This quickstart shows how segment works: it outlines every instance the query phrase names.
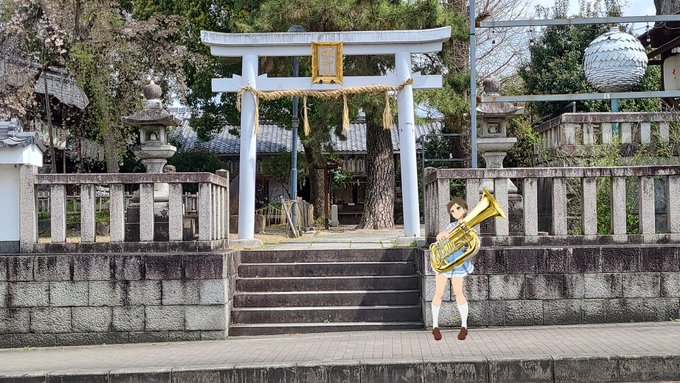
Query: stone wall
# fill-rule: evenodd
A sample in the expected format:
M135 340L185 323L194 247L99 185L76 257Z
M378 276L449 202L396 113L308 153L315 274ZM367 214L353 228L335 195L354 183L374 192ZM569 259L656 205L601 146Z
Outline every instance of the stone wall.
M239 252L224 253L112 254L9 255L0 257L0 348L13 347L174 341L224 338L227 334L233 293L228 286L234 286L239 258Z
M629 245L625 247L609 246L577 247L564 249L516 248L509 249L489 248L481 250L472 260L475 267L474 273L466 278L464 290L469 303L469 326L508 326L630 322L639 321L664 321L680 317L680 291L679 248L674 246ZM417 252L423 295L423 318L428 329L432 326L431 303L435 287L435 277L429 262L429 250ZM448 282L439 317L440 327L460 326L460 317Z

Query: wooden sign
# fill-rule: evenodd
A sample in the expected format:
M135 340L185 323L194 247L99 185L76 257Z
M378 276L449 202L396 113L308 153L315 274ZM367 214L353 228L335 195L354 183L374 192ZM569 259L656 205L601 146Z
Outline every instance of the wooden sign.
M342 84L343 55L342 52L343 42L312 42L312 81L314 84L329 83Z

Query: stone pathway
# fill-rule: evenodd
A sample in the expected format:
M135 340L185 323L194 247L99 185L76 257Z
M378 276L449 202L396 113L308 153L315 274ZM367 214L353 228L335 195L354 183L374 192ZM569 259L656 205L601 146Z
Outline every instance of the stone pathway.
M344 365L353 366L368 364L413 364L473 361L534 360L555 360L561 358L601 359L612 360L651 358L642 364L651 367L649 360L664 360L664 366L675 369L680 377L680 322L665 322L661 323L644 323L471 329L468 339L462 342L456 339L457 330L443 331L443 341L436 342L427 330L335 333L275 336L240 337L219 341L206 341L178 343L112 345L0 350L0 377L90 374L112 374L125 372L152 373L186 370L232 369L242 367L280 367ZM633 371L640 367L632 364Z
M365 249L388 248L397 246L397 239L404 235L403 227L399 226L393 229L371 230L362 229L354 230L352 226L344 226L337 228L333 228L330 230L321 230L314 233L306 233L302 236L298 238L289 238L279 243L265 243L261 249L291 250L330 249ZM420 232L425 232L423 227Z

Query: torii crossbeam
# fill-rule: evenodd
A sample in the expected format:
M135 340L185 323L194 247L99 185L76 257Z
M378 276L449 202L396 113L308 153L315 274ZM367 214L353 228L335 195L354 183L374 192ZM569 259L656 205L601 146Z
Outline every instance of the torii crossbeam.
M329 90L374 85L398 86L409 79L413 79L413 84L404 86L397 94L398 108L398 122L401 150L400 154L403 200L403 209L405 237L420 237L414 104L413 97L413 88L440 88L442 84L442 75L422 75L412 72L412 54L435 52L441 51L443 42L452 36L450 27L423 30L338 32L266 33L233 34L201 31L201 41L209 47L213 56L230 57L242 57L242 76L236 75L229 79L215 78L212 82L212 91L217 92L237 92L247 85L259 91L269 91L295 89L304 90ZM313 84L311 78L271 78L266 75L257 76L259 56L312 56L312 42L343 42L343 55L395 55L395 71L382 76L344 76L342 84ZM250 241L254 239L256 157L255 115L255 96L246 90L242 97L241 113L239 207L238 240Z

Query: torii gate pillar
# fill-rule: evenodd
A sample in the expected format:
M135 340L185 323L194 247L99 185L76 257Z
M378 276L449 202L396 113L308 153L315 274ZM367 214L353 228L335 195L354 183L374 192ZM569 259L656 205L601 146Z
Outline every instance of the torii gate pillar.
M407 85L397 94L398 108L398 123L400 142L400 153L401 175L402 194L405 237L420 237L420 229L417 171L416 145L413 89L412 85ZM396 52L395 56L396 76L403 82L411 77L411 52Z
M238 227L238 240L254 241L256 170L256 144L255 125L256 105L254 95L250 92L245 92L242 97L241 116L240 151L239 174L239 204ZM242 63L242 85L256 88L256 81L258 66L258 55L244 55Z

